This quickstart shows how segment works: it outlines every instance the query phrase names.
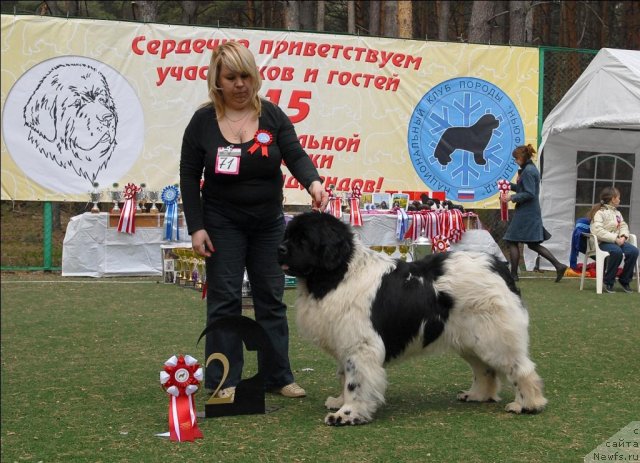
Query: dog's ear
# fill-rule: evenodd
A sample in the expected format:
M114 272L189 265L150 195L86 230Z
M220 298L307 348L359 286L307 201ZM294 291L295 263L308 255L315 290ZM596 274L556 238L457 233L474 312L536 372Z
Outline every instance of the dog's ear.
M49 73L40 83L36 91L32 94L24 108L23 115L26 126L33 130L49 141L54 141L56 137L56 120L57 94L53 92L51 88L47 88L50 77Z
M326 245L323 250L322 256L324 265L327 270L334 270L344 264L345 260L351 253L351 249L349 243L345 241L340 242L332 245Z

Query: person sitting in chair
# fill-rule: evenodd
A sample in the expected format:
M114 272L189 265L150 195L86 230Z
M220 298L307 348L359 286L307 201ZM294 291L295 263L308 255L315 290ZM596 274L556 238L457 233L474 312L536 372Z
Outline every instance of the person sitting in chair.
M635 266L638 256L638 249L627 241L630 233L629 228L617 206L620 204L620 191L614 187L605 187L600 194L600 203L594 205L589 214L591 221L590 230L597 237L600 249L609 253L606 262L605 273L603 279L605 291L609 293L615 292L613 287L618 268L624 256L624 266L618 280L624 291L628 293L632 292L629 284L632 279Z

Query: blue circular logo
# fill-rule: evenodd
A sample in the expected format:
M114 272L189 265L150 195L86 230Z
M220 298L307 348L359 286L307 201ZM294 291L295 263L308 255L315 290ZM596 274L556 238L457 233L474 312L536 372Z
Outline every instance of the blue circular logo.
M424 183L433 191L445 191L447 198L464 202L478 201L498 193L497 184L498 179L511 179L518 168L511 155L514 148L524 143L524 128L519 112L511 100L500 88L485 80L469 77L461 77L445 81L435 86L424 95L416 107L410 119L407 139L410 157L415 170Z

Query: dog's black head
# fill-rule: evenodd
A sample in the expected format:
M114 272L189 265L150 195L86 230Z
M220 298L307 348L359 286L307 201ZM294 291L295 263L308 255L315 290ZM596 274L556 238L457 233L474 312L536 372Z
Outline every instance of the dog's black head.
M353 234L348 225L329 214L316 212L311 212L296 216L289 223L286 230L284 239L278 250L278 261L286 274L306 280L308 290L319 298L333 288L342 280L354 251Z

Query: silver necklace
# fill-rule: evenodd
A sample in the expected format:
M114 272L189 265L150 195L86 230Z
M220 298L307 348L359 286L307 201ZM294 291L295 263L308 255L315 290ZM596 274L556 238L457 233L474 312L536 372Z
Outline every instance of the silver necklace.
M225 117L227 124L228 127L232 134L234 134L236 139L237 139L241 144L243 139L242 136L244 133L244 126L246 125L248 113L244 117L244 118L238 120L239 121L234 121L226 116ZM229 121L237 122L241 121L244 119L244 121L239 128L240 129L234 130L231 125Z

